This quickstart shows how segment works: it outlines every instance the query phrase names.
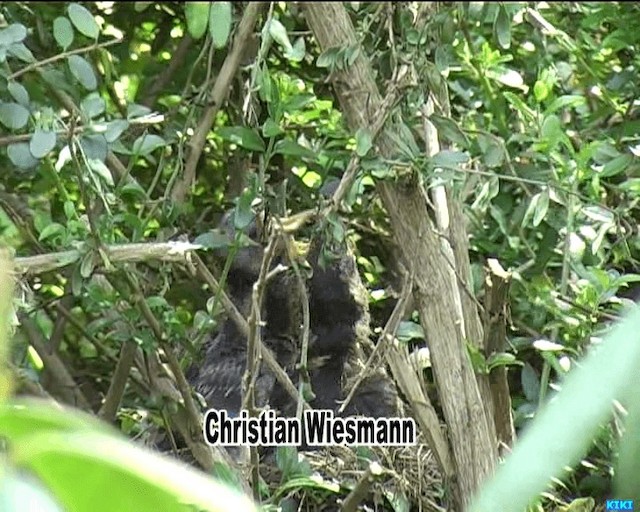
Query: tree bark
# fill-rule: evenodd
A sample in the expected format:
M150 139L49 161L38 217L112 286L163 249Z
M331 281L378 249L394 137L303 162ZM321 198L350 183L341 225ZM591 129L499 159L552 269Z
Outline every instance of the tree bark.
M431 220L426 193L418 175L396 176L395 181L381 181L377 183L377 190L389 215L395 239L406 267L413 271L415 282L414 295L424 329L428 334L433 368L447 426L457 475L449 482L453 492L452 510L461 510L467 506L483 481L492 473L497 461L497 444L490 421L481 399L478 384L468 357L464 335L464 319L456 315L455 296L460 291L451 289L450 262L443 256L438 234ZM353 131L371 126L382 104L382 98L375 82L370 64L361 51L352 66L344 70L335 70L332 75L335 90L348 126ZM302 3L309 26L321 49L353 46L358 44L354 28L342 3ZM383 156L392 157L396 152L391 125L378 138L378 149ZM472 331L474 335L482 335L477 310Z

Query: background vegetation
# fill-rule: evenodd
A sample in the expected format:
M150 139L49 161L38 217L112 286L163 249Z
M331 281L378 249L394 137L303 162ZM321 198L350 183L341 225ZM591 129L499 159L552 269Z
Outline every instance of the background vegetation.
M380 335L401 295L403 276L392 223L375 186L378 182L401 182L409 172L428 189L444 185L464 203L473 294L485 307L488 260L496 259L509 273L508 301L501 305L507 346L491 360L469 347L470 358L478 374L506 366L516 431L526 427L583 354L601 338L637 293L639 247L640 125L637 82L640 6L616 2L500 3L345 3L359 43L320 50L302 6L292 3L256 4L151 2L40 3L16 2L0 5L0 245L9 249L18 277L7 377L0 381L3 399L17 392L56 400L100 417L128 437L151 444L183 408L189 416L197 405L179 377L197 358L199 347L220 319L222 309L214 281L205 277L203 267L216 269L209 253L186 244L188 240L209 249L220 242L211 231L230 206L249 216L252 207L283 215L323 208L355 158L359 159L353 181L330 220L337 234L355 242L359 269L369 291L374 334ZM81 490L65 479L99 441L64 436L86 429L86 418L70 419L34 405L21 417L12 401L0 416L0 430L17 445L42 447L8 452L0 498L11 505L25 485L34 496L44 493L32 480L23 480L16 468L30 468L68 510L87 510ZM530 506L540 509L599 506L609 497L634 499L633 481L612 484L619 462L629 476L637 463L618 457L625 408L639 400L621 392L637 382L639 356L628 346L626 371L601 357L591 368L591 383L611 384L611 395L602 397L605 410L613 397L622 400L612 420L600 424L592 444L589 429L575 435L586 443L579 461ZM375 129L352 131L342 117L334 80L365 57L382 92L398 88L386 119L395 123L397 156L388 158L377 150ZM277 460L281 479L258 493L267 506L291 506L293 496L311 507L345 497L356 484L343 475L319 479L293 454L282 449ZM95 489L117 473L120 483L137 476L154 486L160 496L135 510L174 500L215 507L194 497L200 484L185 484L186 499L155 475L131 467L132 457L114 450L93 456L94 463L121 468L86 487L87 500L96 500ZM431 335L421 327L419 309L409 304L396 335L412 351L424 346ZM384 479L376 503L393 510L412 510L412 496L397 489L385 494ZM437 129L442 150L430 157L421 142L427 117ZM194 456L208 471L249 489L210 455ZM442 415L430 367L422 375L436 410ZM446 504L447 485L435 479L429 496ZM575 403L584 411L592 389L583 388ZM133 487L122 485L125 500L144 499ZM611 369L610 381L598 380L597 365ZM107 496L94 510L116 510ZM618 339L638 337L633 323ZM423 108L430 97L436 105L433 116ZM90 422L87 437L105 427ZM47 480L47 466L63 480ZM398 69L409 70L405 81L398 80ZM118 432L102 432L119 444ZM257 23L246 22L253 7ZM553 445L536 445L539 454Z

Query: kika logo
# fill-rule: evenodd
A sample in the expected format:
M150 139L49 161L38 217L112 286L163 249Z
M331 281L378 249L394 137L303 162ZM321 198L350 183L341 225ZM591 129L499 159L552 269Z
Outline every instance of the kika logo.
M606 511L634 511L634 504L633 500L606 500Z

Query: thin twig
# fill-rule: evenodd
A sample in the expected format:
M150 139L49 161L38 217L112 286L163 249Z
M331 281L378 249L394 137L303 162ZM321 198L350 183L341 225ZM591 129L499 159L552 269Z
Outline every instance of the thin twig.
M96 43L88 46L65 52L58 54L46 59L28 65L24 68L8 76L6 80L14 80L26 73L57 61L70 56L83 53L86 53L96 49L108 47L123 41L120 37L112 40L100 43Z

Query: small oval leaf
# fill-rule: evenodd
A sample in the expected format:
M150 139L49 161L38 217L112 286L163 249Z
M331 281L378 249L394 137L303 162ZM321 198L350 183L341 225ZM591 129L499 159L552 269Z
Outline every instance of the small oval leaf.
M185 2L185 14L187 25L187 29L190 35L196 40L201 38L205 34L209 20L210 3L206 2Z
M99 32L99 27L92 13L83 6L76 3L71 3L68 8L68 14L71 21L77 30L84 35L92 39L97 39Z
M11 81L8 85L8 90L14 100L23 106L28 108L29 102L29 96L28 92L24 86L17 82Z
M97 80L93 69L87 60L80 56L76 55L72 55L68 57L69 69L73 75L84 88L91 91L96 89L97 85Z
M30 151L28 143L24 142L22 143L17 143L9 145L7 149L7 154L12 163L17 167L21 169L31 169L37 166L39 162L38 160L34 158Z
M53 34L56 41L61 48L65 50L72 44L74 37L74 33L72 25L68 18L61 16L54 20L53 30Z
M213 44L215 48L222 48L226 46L231 29L232 21L232 7L230 2L212 2L209 14L209 32L211 36Z
M23 128L27 124L29 116L29 111L23 106L17 103L10 102L12 103L6 103L0 104L0 122L8 128L16 130Z
M31 153L34 157L39 159L45 156L55 147L56 141L56 136L55 132L49 131L45 131L39 128L34 133L30 141L29 148Z

